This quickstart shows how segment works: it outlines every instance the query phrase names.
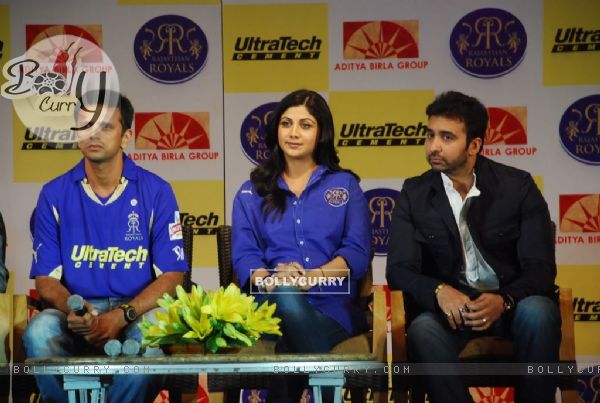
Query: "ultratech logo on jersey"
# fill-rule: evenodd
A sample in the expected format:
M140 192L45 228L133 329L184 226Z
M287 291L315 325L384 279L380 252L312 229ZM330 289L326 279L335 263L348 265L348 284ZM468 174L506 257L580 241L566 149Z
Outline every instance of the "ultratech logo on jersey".
M75 132L68 130L56 130L50 127L39 126L31 129L27 127L24 136L24 140L21 147L22 150L77 150L78 148Z
M105 249L98 249L91 245L74 245L72 250L71 259L75 268L86 268L109 269L113 270L118 268L127 269L131 269L133 264L137 262L139 270L143 267L148 258L148 249L142 247L141 245L135 248L125 250L115 246L110 246ZM118 266L122 263L121 267Z
M583 233L600 233L600 194L574 194L570 195L559 195L559 206L560 228L560 232ZM589 236L588 243L600 243L600 235ZM560 243L584 243L584 236L569 236L569 238L580 238L582 242L557 242Z
M216 234L216 230L219 224L219 215L211 211L208 215L205 214L195 215L185 212L180 212L181 226L191 225L193 229L193 235L212 235Z
M134 160L217 160L219 155L218 151L195 151L183 152L183 150L197 150L210 148L209 123L209 112L190 112L186 113L172 112L154 112L152 113L135 113L135 149L140 150L151 150L155 152L140 152L130 153L129 156ZM169 152L163 150L181 150Z
M294 38L290 36L282 36L272 39L263 39L258 36L237 37L235 44L232 60L237 61L264 60L312 60L319 59L321 51L322 40L314 35L310 38Z
M582 297L576 297L573 299L574 321L600 321L600 300L587 300Z
M568 28L558 28L555 35L555 43L552 48L552 53L566 53L575 52L600 51L600 30L587 30L581 27L572 27Z
M423 145L425 141L425 135L427 128L426 124L419 121L416 125L400 125L396 123L386 123L382 125L368 125L364 123L342 123L337 147L349 147L360 146L364 147L379 146L404 146Z
M497 156L501 155L510 156L531 156L536 154L538 148L524 146L528 142L526 129L527 125L527 107L487 107L489 118L489 125L486 133L484 145L481 153L485 156Z
M419 58L418 34L419 26L419 20L407 20L405 21L369 21L343 22L343 36L344 44L343 55L345 60L359 59L380 60L365 62L360 61L350 62L344 61L335 64L334 71L395 70L404 70L425 69L429 63L425 60L406 60ZM399 61L385 60L382 59L404 59Z

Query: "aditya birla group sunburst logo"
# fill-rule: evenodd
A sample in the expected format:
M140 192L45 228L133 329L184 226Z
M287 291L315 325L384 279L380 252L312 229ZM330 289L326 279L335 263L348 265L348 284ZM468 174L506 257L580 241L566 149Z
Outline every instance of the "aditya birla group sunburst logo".
M415 58L419 57L418 41L418 30L419 24L417 20L410 20L406 21L375 21L343 22L344 56L345 59L375 59L398 58Z
M497 144L518 145L527 144L526 123L526 107L490 107L487 108L489 117L489 126L486 132L485 141L485 145Z
M135 113L135 149L158 150L191 149L210 149L209 122L209 112L159 112L147 113Z
M490 157L502 155L509 156L523 157L532 156L537 153L537 146L529 144L527 132L527 107L523 106L513 106L505 107L488 107L489 124L486 132L484 146L481 151L482 155Z
M600 194L579 194L575 195L559 195L560 222L560 232L581 232L585 233L600 232Z

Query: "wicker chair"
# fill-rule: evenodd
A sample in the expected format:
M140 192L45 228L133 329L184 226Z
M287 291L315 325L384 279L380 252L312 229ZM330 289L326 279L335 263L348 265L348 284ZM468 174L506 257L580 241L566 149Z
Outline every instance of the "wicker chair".
M382 291L371 292L372 284L372 267L360 282L360 304L368 313L371 318L371 330L365 333L346 340L333 348L331 353L372 353L382 362L387 362L386 319L386 305L385 296ZM217 376L209 375L208 380L209 391L225 391L224 401L231 402L238 402L240 389L260 389L269 387L270 377L262 375L221 375ZM387 401L388 380L387 376L363 376L351 375L346 377L346 383L345 387L351 389L352 402L366 401L365 390L370 387L373 391L373 402ZM219 275L220 286L226 286L231 283L239 284L233 269L231 253L231 241L232 227L224 225L217 228L217 236ZM264 353L274 353L275 342L261 341L251 349L243 350L245 354ZM373 303L373 312L371 313L368 307L372 297Z

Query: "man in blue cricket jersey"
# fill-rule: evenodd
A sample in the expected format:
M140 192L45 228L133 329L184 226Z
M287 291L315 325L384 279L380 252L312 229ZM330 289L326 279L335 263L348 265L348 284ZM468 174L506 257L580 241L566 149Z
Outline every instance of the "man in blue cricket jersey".
M132 136L133 107L128 99L120 94L99 92L83 98L76 116L80 127L91 126L78 133L78 142L83 158L73 169L46 184L41 191L35 212L32 267L30 275L41 298L49 306L31 320L23 337L28 358L97 354L109 339L141 339L141 332L136 325L143 315L153 319L157 300L165 293L174 294L175 287L183 281L183 272L187 270L183 249L178 207L172 189L166 181L134 164L123 152ZM110 402L137 402L153 400L162 385L154 376L120 375L113 378L109 391ZM44 402L68 401L58 376L36 376ZM72 294L78 294L85 299L85 314L79 316L68 307L67 300Z

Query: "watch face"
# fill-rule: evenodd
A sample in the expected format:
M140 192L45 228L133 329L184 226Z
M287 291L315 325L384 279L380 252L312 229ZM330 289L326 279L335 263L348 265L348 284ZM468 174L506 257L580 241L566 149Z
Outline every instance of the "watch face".
M124 312L125 318L128 322L131 322L137 319L137 314L135 310L132 306L123 306L122 308Z
M133 307L129 307L126 312L127 312L127 316L130 321L132 321L136 319L137 317L137 315Z

